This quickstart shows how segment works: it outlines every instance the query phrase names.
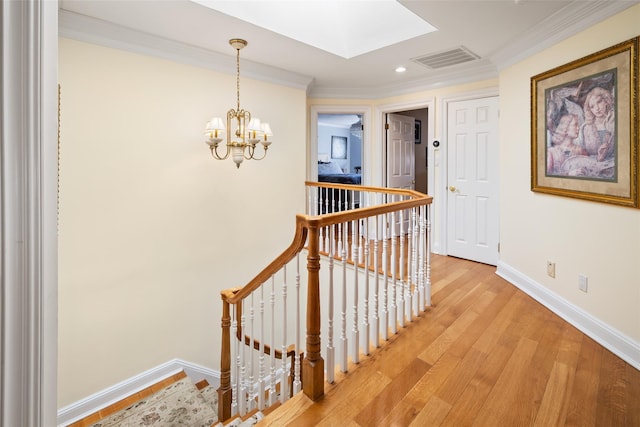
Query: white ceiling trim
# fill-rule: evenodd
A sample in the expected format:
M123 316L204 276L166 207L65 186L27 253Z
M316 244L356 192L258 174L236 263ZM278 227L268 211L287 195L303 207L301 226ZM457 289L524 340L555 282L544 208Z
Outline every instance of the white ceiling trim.
M65 10L59 10L59 36L108 47L166 59L173 61L215 70L223 73L236 74L236 60L235 55L227 55L142 32L101 20ZM242 76L307 91L312 82L313 78L248 60L242 59Z
M473 64L432 71L426 77L402 83L396 83L368 88L343 88L312 86L308 92L310 97L317 98L360 99L375 99L395 96L449 86L496 78L498 77L498 70L489 60L477 60Z
M550 17L530 31L524 33L518 38L501 50L490 56L490 60L501 70L515 64L520 61L586 29L593 25L634 5L640 3L640 0L618 1L598 0L596 1L574 1L554 15Z

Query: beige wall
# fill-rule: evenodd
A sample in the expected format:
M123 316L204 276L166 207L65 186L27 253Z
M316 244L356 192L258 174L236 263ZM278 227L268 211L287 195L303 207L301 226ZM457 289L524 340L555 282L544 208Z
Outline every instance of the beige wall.
M635 6L627 11L502 71L500 75L501 202L500 219L501 262L510 266L545 288L635 341L636 348L640 343L640 210L562 197L534 193L530 191L530 77L636 36L640 35L640 6ZM578 290L578 274L588 275L588 294ZM556 279L546 276L546 260L556 262Z
M202 136L205 123L213 114L222 116L235 105L235 76L61 38L59 57L62 108L61 119L59 254L59 408L177 357L213 369L219 369L220 290L245 284L288 245L293 237L295 214L303 211L305 168L305 92L241 78L241 106L270 123L276 137L266 160L245 162L238 171L231 160L213 161Z

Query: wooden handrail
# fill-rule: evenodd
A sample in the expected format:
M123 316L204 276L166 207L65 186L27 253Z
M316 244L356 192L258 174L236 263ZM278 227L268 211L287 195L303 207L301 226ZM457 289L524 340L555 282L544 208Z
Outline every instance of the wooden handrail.
M234 288L221 291L222 299L232 304L236 304L257 289L274 274L290 261L303 249L306 242L308 230L312 228L320 228L332 225L411 208L432 203L432 197L412 190L385 189L381 192L390 194L411 195L413 199L388 203L383 205L361 208L345 211L314 216L301 214L296 214L296 231L292 242L286 250L242 288ZM375 187L361 187L356 185L336 184L335 188L354 189L368 189L372 191L381 190ZM320 183L310 183L306 184L322 184ZM309 185L313 186L325 186L323 185Z

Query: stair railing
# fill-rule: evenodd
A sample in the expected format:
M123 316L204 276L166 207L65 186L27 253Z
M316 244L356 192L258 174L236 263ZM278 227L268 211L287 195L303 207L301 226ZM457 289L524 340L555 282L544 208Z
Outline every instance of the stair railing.
M301 390L314 401L324 394L325 381L334 383L336 368L346 373L350 362L358 364L362 355L367 355L431 305L430 258L430 212L431 197L414 191L352 185L306 182L307 213L296 215L295 235L289 247L244 287L221 291L222 309L221 377L218 392L218 418L223 421L237 414L241 416L285 401ZM300 267L301 257L306 254L306 269ZM306 338L304 350L301 342L303 334Z

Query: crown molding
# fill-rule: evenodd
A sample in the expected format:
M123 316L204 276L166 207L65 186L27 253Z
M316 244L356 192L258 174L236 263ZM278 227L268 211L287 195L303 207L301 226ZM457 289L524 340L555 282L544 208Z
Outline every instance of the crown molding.
M157 57L181 63L210 69L223 73L236 74L236 57L227 55L172 40L111 23L106 21L60 9L59 14L59 36L62 37L145 55ZM313 78L255 62L243 59L242 67L243 76L254 79L306 91Z
M361 88L327 87L311 86L307 94L312 98L366 99L378 99L444 87L490 79L498 77L498 70L489 60L479 60L464 64L433 71L426 77L406 82L373 87Z
M602 0L590 1L576 0L549 17L534 28L526 32L490 57L491 62L495 64L498 70L502 70L528 57L552 46L598 23L639 3L640 0L624 0L620 1Z

